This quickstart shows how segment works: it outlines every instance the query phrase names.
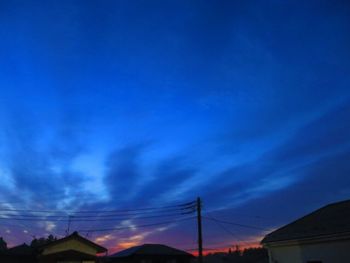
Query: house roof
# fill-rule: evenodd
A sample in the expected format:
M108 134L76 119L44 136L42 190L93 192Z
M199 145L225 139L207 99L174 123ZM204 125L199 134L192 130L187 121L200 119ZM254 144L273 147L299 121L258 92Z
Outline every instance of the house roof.
M20 245L10 248L4 252L8 255L12 255L25 256L34 255L36 251L35 249L31 247L24 243L21 245Z
M66 259L68 258L71 260L76 259L83 260L81 259L88 260L93 260L97 257L96 256L78 251L70 249L70 250L61 251L54 253L46 255L44 255L40 256L46 259L51 258L57 259L64 258Z
M79 235L78 232L73 232L72 234L68 236L54 241L44 245L40 248L46 249L45 248L53 246L67 241L73 239L78 240L83 243L84 243L89 246L93 247L96 249L97 253L102 253L107 251L107 249L85 238Z
M193 257L193 255L184 251L160 244L142 244L144 245L136 246L123 250L112 255L110 257L116 258L120 258L133 256L136 255L149 255L176 256L186 256Z
M315 211L291 223L276 230L265 236L265 238L260 242L263 244L275 242L296 240L338 234L350 233L350 200L330 204Z

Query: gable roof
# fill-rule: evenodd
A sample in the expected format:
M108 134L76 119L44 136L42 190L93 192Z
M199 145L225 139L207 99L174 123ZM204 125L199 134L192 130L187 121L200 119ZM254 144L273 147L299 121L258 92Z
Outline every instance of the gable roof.
M350 233L350 200L330 204L315 211L291 223L276 230L265 236L265 238L260 242L263 244L274 242L297 240L330 235Z
M5 250L5 252L8 256L9 255L25 256L34 255L36 251L36 250L30 246L26 245L28 244L22 243L24 244L20 245L10 248L7 250Z
M54 241L44 245L40 248L44 249L67 241L73 239L77 240L87 245L95 248L97 252L98 253L102 253L107 251L107 249L85 238L79 235L78 232L74 232L70 235L65 237Z
M112 255L109 257L119 258L128 257L136 255L157 255L178 256L184 256L193 257L193 255L184 251L160 244L142 244L144 245L136 246L123 250Z

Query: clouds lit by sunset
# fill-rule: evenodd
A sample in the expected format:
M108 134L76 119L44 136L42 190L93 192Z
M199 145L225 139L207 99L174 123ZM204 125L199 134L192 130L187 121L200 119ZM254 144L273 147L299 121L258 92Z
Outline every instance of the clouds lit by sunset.
M196 221L180 211L170 209L163 218L157 209L149 213L122 213L108 217L100 211L120 211L169 206L188 203L200 196L203 202L203 246L208 249L226 248L238 244L243 247L257 245L264 234L325 204L350 198L350 73L349 33L350 27L350 5L342 1L304 1L296 5L294 1L112 1L34 1L9 1L0 2L0 235L12 246L51 234L62 238L69 231L84 230L83 235L114 251L144 243L161 243L188 250L196 248ZM40 221L13 219L38 215L37 210L43 210ZM79 220L79 211L92 211L90 220ZM209 218L213 218L235 224L220 223ZM116 231L93 231L112 228Z

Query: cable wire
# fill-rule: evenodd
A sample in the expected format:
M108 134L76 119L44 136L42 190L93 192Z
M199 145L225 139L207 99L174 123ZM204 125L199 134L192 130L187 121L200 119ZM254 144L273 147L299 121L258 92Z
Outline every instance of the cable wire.
M158 207L150 207L135 209L129 209L107 210L84 210L80 211L68 210L64 211L64 212L56 210L41 210L23 209L1 208L0 207L0 211L7 212L17 212L38 213L61 213L78 214L83 213L81 214L88 213L121 213L138 212L142 213L149 212L149 213L154 212L168 211L177 210L182 211L180 210L192 209L195 205L195 201L191 201L193 202L189 202L181 204L173 205Z
M180 219L176 220L166 221L150 224L139 225L135 225L126 227L108 228L100 229L91 229L87 230L81 229L83 230L78 230L78 232L99 232L112 231L116 231L130 229L148 227L170 224L182 221L190 220L197 217L189 217L187 218Z
M238 223L232 222L227 221L219 220L215 218L203 216L203 218L214 221L219 222L224 224L228 224L240 227L248 228L253 229L267 231L266 229L260 227L249 225L242 224Z

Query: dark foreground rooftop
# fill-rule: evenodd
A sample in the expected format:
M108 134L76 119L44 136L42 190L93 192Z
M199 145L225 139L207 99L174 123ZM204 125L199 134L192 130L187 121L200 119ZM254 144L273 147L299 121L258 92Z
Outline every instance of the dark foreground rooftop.
M287 225L280 228L265 236L266 237L260 242L264 244L268 243L284 241L299 240L307 238L311 238L330 235L350 233L350 200L330 204L315 211Z
M143 245L132 247L116 253L111 255L110 257L115 258L120 258L133 256L138 255L148 255L157 256L155 255L164 256L184 256L193 257L193 255L184 251L173 248L165 245L157 244L143 244Z

